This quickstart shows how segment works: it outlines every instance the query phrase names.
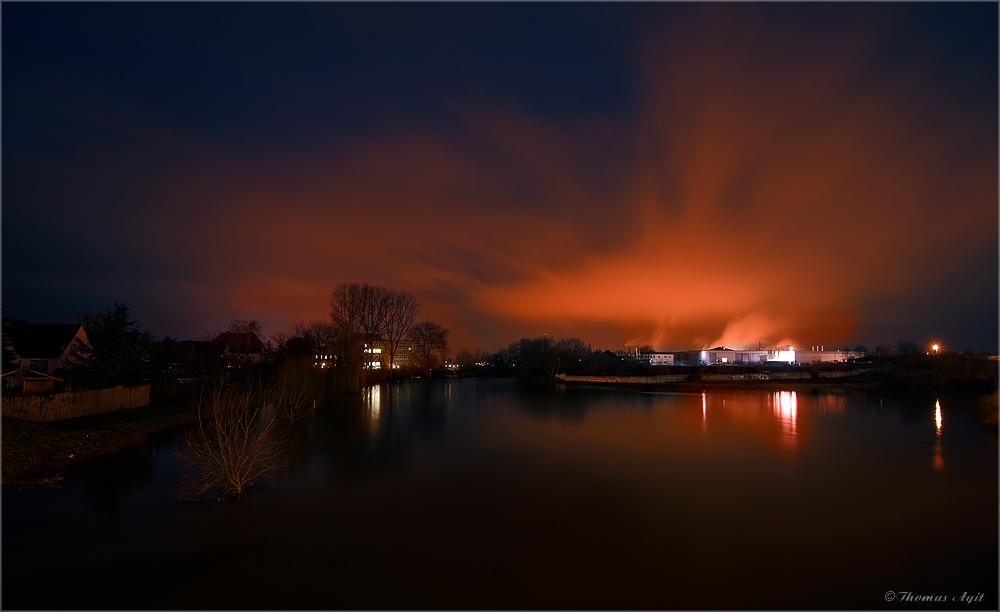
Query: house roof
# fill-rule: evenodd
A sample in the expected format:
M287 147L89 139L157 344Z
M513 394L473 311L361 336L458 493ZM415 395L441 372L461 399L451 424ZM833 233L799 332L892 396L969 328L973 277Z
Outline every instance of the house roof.
M61 357L82 327L80 324L22 324L11 330L10 340L15 349L23 359L56 359Z
M227 345L231 353L244 353L255 354L264 352L264 343L255 334L246 332L223 332L216 337L214 341L223 343Z

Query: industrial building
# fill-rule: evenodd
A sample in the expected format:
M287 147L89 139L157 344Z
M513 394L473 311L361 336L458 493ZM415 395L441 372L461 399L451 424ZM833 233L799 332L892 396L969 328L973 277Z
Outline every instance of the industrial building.
M666 352L657 352L655 351L647 354L651 365L657 366L658 365L675 365L675 357L674 353Z
M827 351L823 345L813 346L808 350L796 350L792 347L772 350L741 350L720 346L708 349L667 352L654 352L647 354L651 365L710 365L782 363L796 364L843 363L851 359L863 357L863 353L854 351L836 350Z

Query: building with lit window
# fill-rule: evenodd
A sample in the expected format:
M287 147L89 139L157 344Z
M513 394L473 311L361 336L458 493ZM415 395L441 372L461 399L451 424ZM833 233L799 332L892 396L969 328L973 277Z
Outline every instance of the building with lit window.
M390 343L386 340L374 340L370 345L366 343L364 349L366 360L372 369L395 369L404 370L422 367L423 358L417 345L411 340L405 339L397 343L393 363L390 365ZM434 368L441 367L444 363L447 351L439 349L431 349L431 363L429 367Z
M720 346L710 349L675 352L675 363L686 365L760 364L765 363L809 364L830 363L844 363L851 359L859 358L864 356L862 352L839 350L827 350L822 346L814 346L809 350L796 350L793 346L771 350L737 350Z
M654 351L645 355L649 358L649 363L654 366L665 365L674 365L675 361L675 357L674 353L666 352L658 352Z
M744 364L758 364L768 361L769 352L764 350L741 350L733 349L722 346L718 346L710 349L675 352L675 363L687 365Z

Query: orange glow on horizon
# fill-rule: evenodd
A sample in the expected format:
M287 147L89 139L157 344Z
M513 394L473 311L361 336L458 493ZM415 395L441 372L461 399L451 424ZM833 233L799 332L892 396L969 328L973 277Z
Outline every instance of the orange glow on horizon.
M929 279L940 278L996 241L996 154L966 150L969 136L982 130L974 117L938 124L922 122L922 102L910 99L907 75L860 90L854 80L868 68L861 51L796 58L777 57L744 36L732 36L745 24L712 19L677 37L663 37L653 25L636 47L637 109L634 117L591 116L559 119L511 104L473 104L454 113L461 130L448 131L401 121L398 129L364 137L324 154L288 153L277 159L250 159L166 135L142 135L149 143L211 164L159 168L129 180L160 186L185 207L183 215L152 210L142 221L166 236L186 236L184 250L169 240L176 257L197 270L194 280L148 279L164 293L190 296L182 312L167 304L163 310L214 329L237 317L260 319L268 332L302 319L328 319L328 294L339 282L370 282L413 293L421 305L420 316L450 329L449 348L492 351L525 336L579 337L596 349L649 344L660 350L729 346L736 349L851 342L867 325L865 309L925 286ZM932 233L942 248L931 249L914 237ZM953 202L943 214L939 202Z

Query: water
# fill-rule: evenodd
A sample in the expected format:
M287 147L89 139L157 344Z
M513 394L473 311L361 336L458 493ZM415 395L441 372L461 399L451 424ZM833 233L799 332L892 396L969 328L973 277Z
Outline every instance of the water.
M69 467L58 490L3 491L3 608L469 609L872 608L996 608L998 583L998 461L996 437L982 431L970 407L951 399L893 400L872 395L750 391L698 394L644 393L595 387L540 389L507 380L458 380L407 383L332 399L299 429L299 448L283 475L253 488L240 502L183 502L174 494L182 471L177 431L151 436L149 442ZM906 593L955 599L953 604L900 602ZM957 599L963 595L983 598L969 605Z

